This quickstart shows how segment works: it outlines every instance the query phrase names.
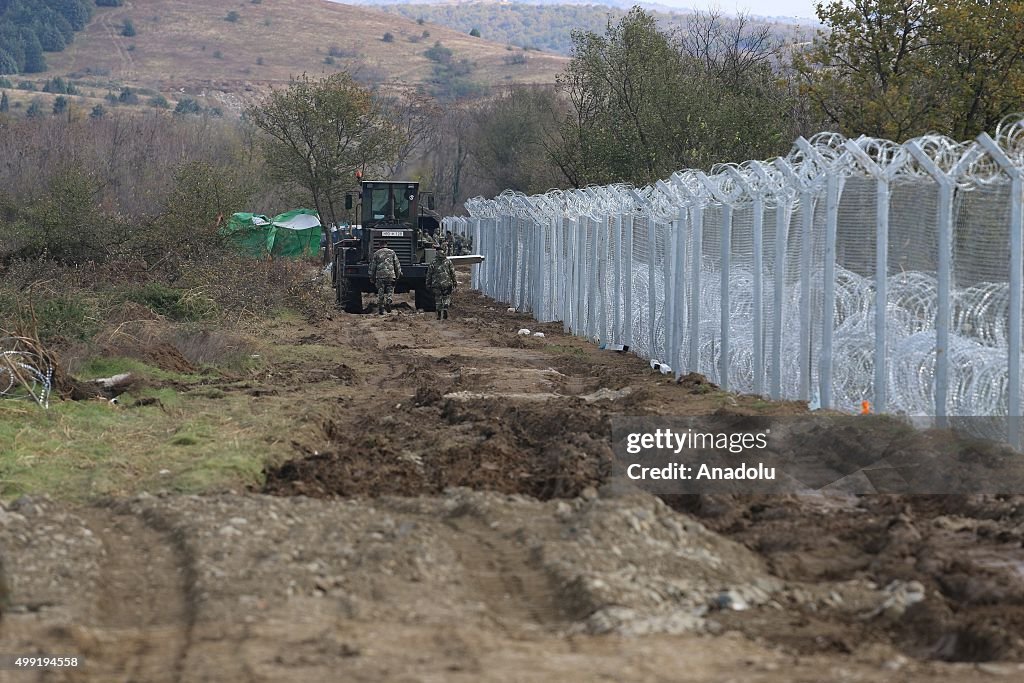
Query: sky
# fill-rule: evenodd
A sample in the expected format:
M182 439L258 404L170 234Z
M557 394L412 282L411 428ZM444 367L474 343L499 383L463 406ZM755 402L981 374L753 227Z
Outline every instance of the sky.
M789 16L816 19L814 8L815 0L653 0L670 6L680 6L691 7L695 9L707 9L711 7L717 7L725 11L732 13L738 10L761 16Z

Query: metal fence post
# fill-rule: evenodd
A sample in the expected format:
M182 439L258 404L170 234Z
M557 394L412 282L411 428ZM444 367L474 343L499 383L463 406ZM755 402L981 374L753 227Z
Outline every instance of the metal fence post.
M1014 164L1006 154L986 132L977 137L978 142L1011 179L1009 242L1010 253L1009 262L1008 358L1007 377L1007 436L1009 444L1019 451L1022 445L1021 420L1021 356L1022 334L1022 305L1024 297L1024 231L1024 170Z
M612 281L611 294L611 328L610 341L614 344L623 344L623 214L616 214L612 220L611 247L611 277Z
M685 205L678 211L678 224L679 228L676 247L674 251L674 277L672 291L673 298L676 304L674 329L673 330L673 359L670 361L677 377L681 376L682 372L684 354L682 349L683 333L687 312L687 302L685 296L685 276L687 251L686 246L688 230L688 211Z
M623 312L623 331L621 343L631 347L634 343L633 336L633 298L632 294L633 286L633 227L634 217L631 213L623 216L623 261L622 272L624 279Z
M782 347L784 312L786 250L792 207L788 196L779 199L776 209L776 228L775 259L773 275L774 285L772 356L771 382L770 397L779 401L782 397L781 377L782 363Z
M753 393L757 395L764 395L764 336L763 313L763 227L764 197L761 191L757 191L752 194L753 226L753 328L752 340L753 346Z
M833 338L835 319L835 272L839 198L843 179L838 172L833 171L828 175L826 195L826 218L823 292L822 343L819 364L819 392L821 409L832 409Z
M948 426L949 345L950 341L952 281L952 247L954 222L953 205L956 177L973 162L981 148L976 145L971 147L948 174L942 171L938 166L924 151L915 140L905 144L907 149L921 165L939 183L939 202L937 214L938 252L936 335L936 360L934 382L934 401L937 427L943 428Z
M655 322L657 302L656 293L656 266L657 262L656 241L656 224L653 218L648 215L647 219L648 255L648 332L649 354L652 359L656 358L656 343Z

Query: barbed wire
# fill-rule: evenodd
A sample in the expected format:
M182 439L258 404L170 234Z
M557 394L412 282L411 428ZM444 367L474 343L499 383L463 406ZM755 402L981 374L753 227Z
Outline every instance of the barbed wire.
M45 409L49 407L49 399L53 384L54 369L48 358L37 350L33 340L23 337L2 337L0 341L0 398L30 398Z

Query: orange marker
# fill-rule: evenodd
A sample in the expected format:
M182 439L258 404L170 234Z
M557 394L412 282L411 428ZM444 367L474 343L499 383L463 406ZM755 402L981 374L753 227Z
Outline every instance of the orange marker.
M867 400L862 400L861 405L861 415L867 415L871 414L871 403Z

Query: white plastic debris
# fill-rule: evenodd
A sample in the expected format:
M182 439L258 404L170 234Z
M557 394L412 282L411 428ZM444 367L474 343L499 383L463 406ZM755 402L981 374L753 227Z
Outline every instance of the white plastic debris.
M540 332L535 332L531 335L534 337L542 338L545 337L544 333Z
M530 329L522 328L518 330L518 335L525 336L529 336L531 333Z
M651 369L658 369L661 364L659 360L654 359L650 359L650 365Z
M516 308L514 307L509 307L507 310L508 313L514 313L516 312Z
M659 369L661 373L666 375L672 373L672 369L669 365L665 364L661 364L663 365L660 365Z

